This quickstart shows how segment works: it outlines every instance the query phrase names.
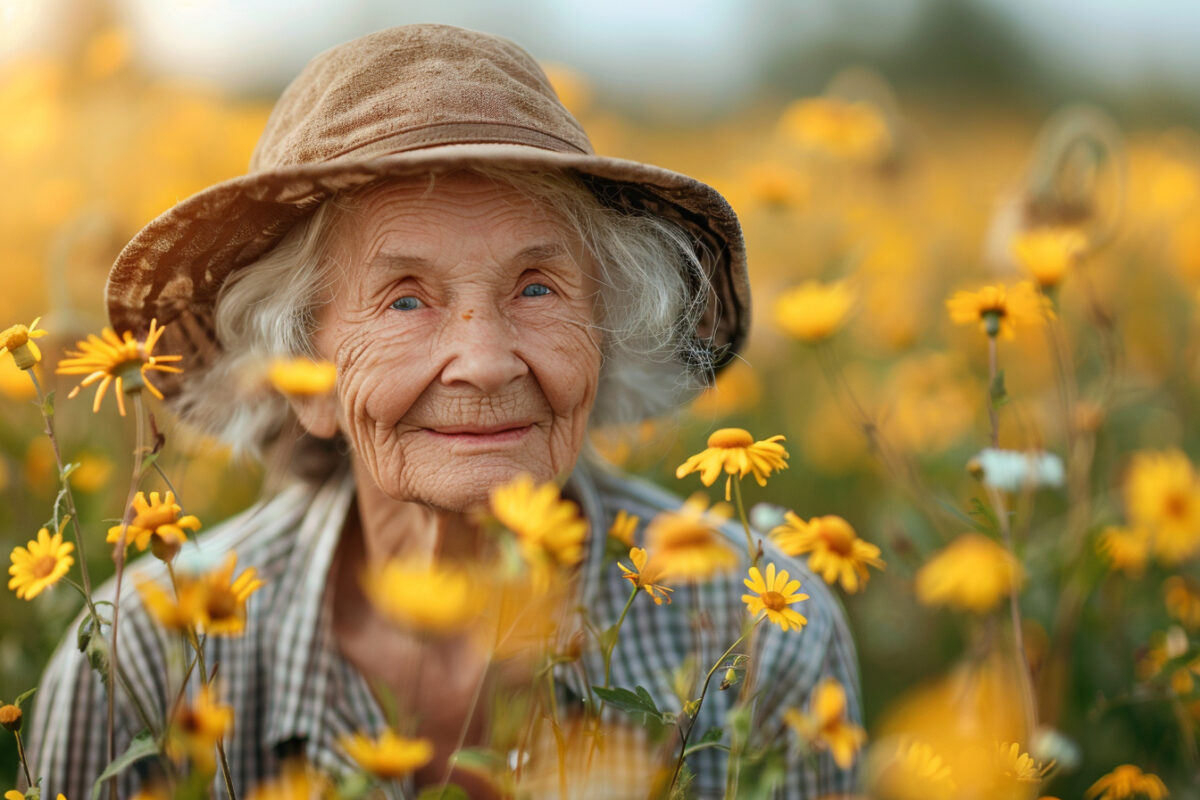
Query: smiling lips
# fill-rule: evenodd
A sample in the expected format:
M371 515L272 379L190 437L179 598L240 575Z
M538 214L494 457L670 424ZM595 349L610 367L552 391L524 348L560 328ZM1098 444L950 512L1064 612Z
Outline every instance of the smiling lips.
M437 428L424 428L425 432L448 443L487 445L495 445L518 441L534 427L532 423L486 426L448 426Z

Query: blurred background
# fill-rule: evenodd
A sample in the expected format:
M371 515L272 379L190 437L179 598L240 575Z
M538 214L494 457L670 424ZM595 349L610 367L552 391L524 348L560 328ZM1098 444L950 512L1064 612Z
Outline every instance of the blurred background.
M1065 738L1051 792L1074 798L1119 762L1139 763L1185 791L1197 774L1195 734L1200 709L1193 685L1163 688L1162 639L1172 623L1162 601L1162 580L1179 571L1195 579L1195 565L1147 565L1134 577L1116 573L1092 546L1099 530L1122 519L1121 486L1129 455L1141 449L1197 449L1197 292L1200 277L1200 5L1186 0L693 0L574 2L567 0L0 0L0 311L0 328L41 316L48 355L104 325L103 288L108 267L128 238L160 212L210 184L242 173L276 95L312 56L334 44L389 25L441 21L509 36L538 57L601 153L647 161L696 176L720 188L743 218L758 308L749 350L712 391L681 417L596 437L608 457L684 495L699 485L673 479L674 468L716 427L738 424L759 437L786 434L792 469L748 498L791 508L803 517L839 513L883 549L889 568L847 603L859 643L868 731L876 732L899 701L969 659L984 637L977 622L920 607L911 594L914 570L962 528L938 506L969 508L978 486L963 467L987 442L987 369L983 336L951 324L943 304L952 291L1015 277L1009 242L1018 230L1045 223L1082 226L1091 241L1085 274L1068 276L1058 300L1078 403L1062 412L1048 340L1037 333L1000 346L1012 400L1001 419L1002 445L1064 451L1073 425L1088 427L1096 456L1085 482L1090 507L1077 541L1060 547L1071 505L1063 492L1041 492L1030 503L1022 552L1031 576L1022 600L1028 661L1058 676L1039 685L1048 725ZM0 362L0 544L25 543L48 518L57 477L28 381L7 358ZM69 404L60 385L58 424L86 525L98 542L122 502L130 462L128 425L109 404L93 417L84 398ZM175 428L159 413L169 441L162 462L188 507L210 526L256 499L261 470ZM30 688L80 603L62 586L30 603L0 597L0 700ZM851 319L819 358L772 323L771 297L806 279L850 279L857 299ZM923 499L876 459L846 393L851 391L919 480ZM814 123L796 110L815 97L869 110L867 125L846 116ZM11 785L16 761L4 736L0 782ZM1079 606L1063 621L1061 593L1078 582ZM93 575L112 572L104 546L94 546ZM835 392L820 364L835 364Z

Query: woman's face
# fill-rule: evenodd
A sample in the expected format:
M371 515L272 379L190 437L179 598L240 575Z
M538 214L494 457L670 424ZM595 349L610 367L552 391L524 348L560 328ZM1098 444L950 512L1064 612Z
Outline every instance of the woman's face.
M596 390L601 358L593 311L596 288L580 243L564 233L544 208L514 190L471 174L440 176L430 190L428 180L396 181L374 187L358 198L357 210L343 215L333 228L330 251L334 280L328 303L319 311L315 345L320 355L336 364L339 376L335 398L300 409L302 421L314 434L329 435L339 428L352 444L355 457L389 497L461 512L486 500L489 489L526 471L542 482L566 475L580 452Z

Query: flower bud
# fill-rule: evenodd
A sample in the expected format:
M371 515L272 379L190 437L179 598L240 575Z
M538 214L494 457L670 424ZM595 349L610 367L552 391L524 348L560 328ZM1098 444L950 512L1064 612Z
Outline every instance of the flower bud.
M732 686L735 685L738 679L738 675L735 669L730 667L725 671L724 676L719 688L722 690L726 690Z
M170 535L163 536L156 532L151 537L151 551L154 557L166 563L170 563L176 556L181 548L182 541L177 537Z
M20 708L12 704L6 704L0 707L0 725L11 732L16 733L21 730L23 714Z
M31 349L28 344L21 344L11 351L15 363L18 368L22 370L29 370L38 362L38 358Z

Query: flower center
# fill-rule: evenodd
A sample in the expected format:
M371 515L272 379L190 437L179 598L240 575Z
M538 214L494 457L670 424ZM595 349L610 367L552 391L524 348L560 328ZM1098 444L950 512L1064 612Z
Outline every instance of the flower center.
M737 428L725 428L716 431L709 436L707 443L708 447L713 448L724 448L724 449L749 447L754 441L752 436L747 431Z
M51 574L57 564L57 559L50 555L43 555L34 562L31 570L34 576L39 579L45 578Z
M238 608L237 598L227 589L222 588L211 590L206 600L206 610L210 618L214 620L222 620L231 618L236 615Z
M819 527L819 536L829 549L841 556L849 556L853 551L854 533L845 526L838 524L823 523Z
M1171 517L1176 519L1186 517L1189 505L1188 498L1184 493L1178 492L1171 492L1166 497L1164 501L1164 510L1167 516Z
M783 610L787 605L783 595L778 592L772 590L761 594L761 599L765 607L771 610L778 611Z
M661 546L663 550L679 550L704 547L712 543L712 535L708 528L699 524L692 524L680 520L680 524L676 524L663 531L661 538Z

